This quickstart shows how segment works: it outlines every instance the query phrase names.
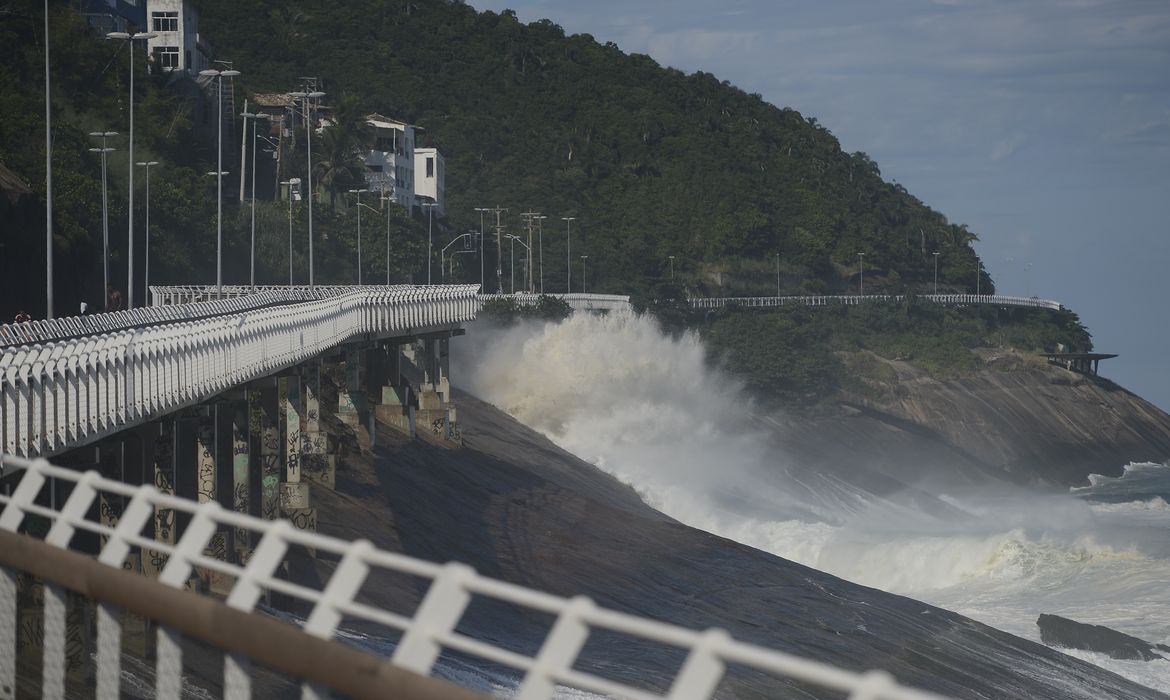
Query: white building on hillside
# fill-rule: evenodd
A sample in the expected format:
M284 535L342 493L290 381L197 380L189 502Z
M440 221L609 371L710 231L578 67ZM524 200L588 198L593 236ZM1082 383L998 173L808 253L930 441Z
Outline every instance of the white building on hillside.
M412 212L416 204L415 193L415 126L377 114L367 115L367 124L375 131L375 145L365 159L367 188L371 190L388 194L394 202Z
M414 165L416 173L415 187L414 192L417 198L425 198L436 203L435 212L440 217L445 216L445 170L444 159L436 148L419 148L415 150Z
M146 0L146 31L155 32L157 36L148 40L148 50L154 61L154 71L163 73L184 72L193 77L211 65L211 48L199 35L199 13L188 0Z

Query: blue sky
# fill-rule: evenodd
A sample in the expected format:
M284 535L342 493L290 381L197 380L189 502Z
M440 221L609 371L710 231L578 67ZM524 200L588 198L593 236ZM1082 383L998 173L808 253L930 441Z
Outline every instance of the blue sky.
M1122 357L1102 364L1102 374L1170 410L1170 311L1170 22L1170 0L726 0L716 3L694 0L471 0L479 10L514 9L522 21L550 18L571 33L586 33L688 72L703 70L817 120L832 131L847 151L864 151L877 161L885 178L896 181L954 222L968 224L982 239L976 245L1001 292L1057 299L1077 312L1093 332L1098 351L1120 353Z

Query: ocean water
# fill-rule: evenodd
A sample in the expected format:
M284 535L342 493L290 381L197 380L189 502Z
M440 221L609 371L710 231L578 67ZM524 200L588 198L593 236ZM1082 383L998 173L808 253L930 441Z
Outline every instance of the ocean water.
M1038 641L1037 615L1045 612L1110 627L1157 644L1170 642L1170 465L1133 464L1118 478L1093 476L1092 485L1063 494L931 485L945 515L931 515L892 496L871 494L848 478L850 464L832 477L804 470L753 417L753 408L735 381L707 367L701 342L693 336L667 337L649 319L631 315L598 316L578 314L561 323L524 326L500 333L476 328L460 349L476 359L455 371L471 390L575 454L634 487L648 504L687 524L863 584L944 607L1019 636ZM1092 652L1066 651L1137 682L1170 694L1170 661L1119 661Z

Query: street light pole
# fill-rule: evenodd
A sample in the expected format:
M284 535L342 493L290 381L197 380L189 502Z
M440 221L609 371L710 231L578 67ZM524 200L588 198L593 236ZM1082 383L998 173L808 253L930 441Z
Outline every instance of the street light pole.
M44 27L45 117L45 154L46 178L46 319L54 318L53 287L53 248L52 225L53 218L52 203L52 149L51 138L52 130L50 84L49 2L44 0Z
M934 260L934 283L933 281L934 292L933 290L934 295L938 295L938 260L939 252L935 251L937 252L933 252Z
M777 289L776 293L777 299L781 295L780 274L780 254L778 251L775 255L776 261L776 281L777 279L776 289Z
M566 233L567 249L566 258L567 264L566 287L566 293L571 293L571 221L577 217L561 217L562 220L566 221Z
M860 296L864 296L864 260L865 252L859 252L858 254L860 265Z
M582 294L586 293L586 286L585 282L586 278L586 261L589 256L587 255L583 255L579 257L582 259Z
M289 286L293 286L293 229L292 206L292 190L291 188L293 184L299 184L299 179L292 178L289 180L280 182L281 185L287 186L288 212L289 234Z
M257 136L256 131L257 121L261 119L270 119L268 114L245 112L241 114L245 121L245 135L247 120L252 119L252 167L251 190L251 233L250 256L250 283L251 291L255 292L255 251L256 231L255 227L256 221L256 171L257 167L256 158Z
M115 150L106 145L108 137L116 136L117 132L108 131L104 132L90 132L90 137L101 138L103 145L99 148L90 148L89 151L99 153L101 157L102 177L103 259L103 298L107 301L101 306L104 310L108 302L110 280L109 279L109 242L108 217L107 158L107 154Z
M379 199L386 210L386 285L390 286L390 239L391 217L391 212L390 208L393 200L387 193Z
M306 191L308 210L308 248L309 282L310 289L314 288L315 283L314 266L313 225L313 195L311 138L313 128L309 118L310 100L315 100L327 94L321 91L305 92L288 92L290 97L301 100L304 110L304 120L306 131L307 179Z
M476 207L474 210L480 213L479 252L480 256L481 278L480 293L484 293L484 254L485 246L484 213L490 210L486 208Z
M428 235L427 258L427 285L432 285L432 280L433 255L432 248L432 233L433 209L436 205L436 202L424 202L422 206L427 208L428 212Z
M674 268L674 264L675 256L671 254L668 258L670 262L670 269L671 279L672 285L675 281Z
M542 295L544 294L543 281L543 252L542 243L543 221L550 217L543 215L537 217L538 231L538 252L540 291Z
M514 268L514 247L517 236L513 235L510 235L507 237L511 240L510 253L510 265L511 287L511 293L515 295Z
M217 169L215 173L217 180L217 299L222 299L222 216L223 200L222 185L224 173L222 159L223 94L222 81L223 77L237 77L241 72L234 70L225 70L207 69L200 72L200 75L212 77L216 79L218 97L217 132Z
M149 306L149 268L150 258L149 254L150 232L150 169L160 164L156 161L148 161L146 162L139 162L135 164L145 168L146 176L145 188L146 192L144 259L145 266L144 271L144 291L146 295L146 306Z
M357 200L357 268L357 282L358 286L362 286L361 240L361 210L362 206L361 199L361 194L370 191L365 188L348 190L348 192L356 194Z
M106 36L111 39L124 40L130 48L129 89L129 141L128 145L129 179L128 240L128 262L127 309L134 308L134 163L134 59L135 55L134 46L134 41L143 41L154 38L158 35L150 32L142 33L109 32Z

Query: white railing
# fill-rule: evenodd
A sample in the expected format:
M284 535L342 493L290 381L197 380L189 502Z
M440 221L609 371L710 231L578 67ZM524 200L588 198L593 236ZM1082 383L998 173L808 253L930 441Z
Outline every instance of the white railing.
M207 399L224 390L298 364L359 335L405 334L447 328L476 318L476 285L417 287L353 287L328 298L250 308L246 300L213 302L220 305L243 304L242 309L200 319L169 322L62 340L0 349L0 451L25 456L49 456Z
M133 486L103 478L95 471L82 473L50 465L45 461L3 457L2 464L25 471L11 497L0 495L0 529L16 533L27 514L43 517L52 523L45 541L66 550L75 530L89 531L107 538L96 559L109 567L122 567L133 548L162 552L167 558L158 581L180 589L198 568L213 571L235 581L225 600L228 607L251 613L265 592L279 593L309 604L312 610L302 625L306 633L326 640L335 636L342 618L380 625L400 635L390 661L421 675L429 675L441 653L447 649L511 669L521 678L515 696L523 700L551 697L557 685L605 695L642 700L696 700L713 696L729 663L847 694L854 700L938 700L938 695L902 687L881 670L861 674L736 640L717 628L700 632L600 608L585 597L566 599L481 576L465 564L440 565L381 550L364 541L350 542L294 528L286 521L268 521L224 509L214 502L201 504L161 493L151 485ZM666 695L634 687L578 668L578 657L593 631L606 630L688 652ZM475 596L554 616L555 622L534 657L455 631ZM411 614L392 612L361 603L359 592L371 575L391 571L429 581L428 590ZM97 633L97 697L117 697L119 680L121 611L113 609L100 616ZM278 578L277 571L291 545L340 558L330 578L318 589ZM11 570L0 570L0 686L15 687L15 657L15 577ZM174 629L159 628L157 651L158 698L177 698L183 653ZM217 529L244 528L259 542L246 567L207 556L204 551ZM176 546L140 535L158 507L192 515L191 522ZM46 591L46 622L62 633L45 636L45 669L64 669L64 606ZM237 654L224 654L224 697L239 699L250 697L249 663ZM129 499L118 525L110 527L86 518L100 492ZM48 478L73 487L60 511L34 503ZM306 697L319 697L317 688L306 688ZM508 630L500 629L498 638L508 638Z
M227 298L220 300L202 300L198 303L189 303L182 306L149 307L113 312L0 325L0 346L15 346L96 335L145 326L196 320L301 300L292 295L277 290L264 292L249 297Z
M619 295L579 293L559 294L552 293L544 295L565 301L573 311L627 311L631 309L629 295ZM480 304L491 300L510 299L522 306L529 306L537 304L542 294L521 292L512 294L479 294Z
M221 289L214 285L177 285L173 286L153 286L149 287L151 307L196 303L221 299L235 299L251 297L260 294L275 293L290 301L306 301L335 296L356 290L365 289L399 290L424 288L411 285L369 286L333 285L258 285L254 287L247 285L224 285Z
M720 308L730 305L745 307L773 307L789 305L806 306L855 305L866 303L891 302L900 302L907 298L903 295L807 295L803 296L735 297L692 298L688 300L692 308L703 309ZM946 305L970 305L979 304L1050 309L1059 310L1064 307L1058 302L1034 297L1025 297L994 295L941 294L939 295L918 295L918 299Z

